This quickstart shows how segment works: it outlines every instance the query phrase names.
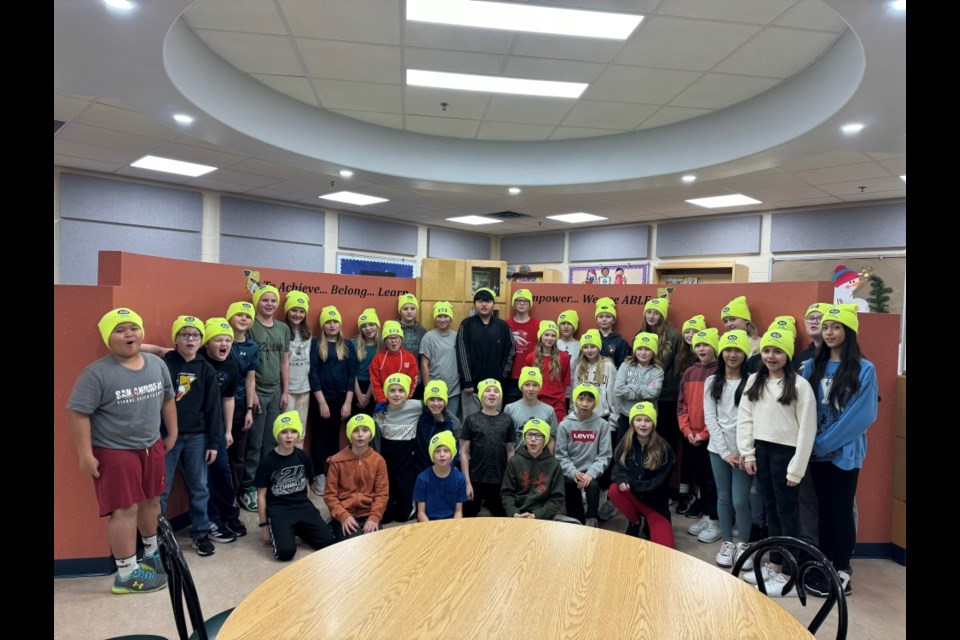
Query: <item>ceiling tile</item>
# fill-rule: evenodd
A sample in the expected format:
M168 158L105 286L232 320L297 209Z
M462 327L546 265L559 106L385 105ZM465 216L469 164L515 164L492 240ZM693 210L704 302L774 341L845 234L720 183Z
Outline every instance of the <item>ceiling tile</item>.
M704 75L670 102L672 106L719 109L744 101L759 94L777 84L776 80L768 78L751 77L709 73Z
M252 74L254 78L273 89L312 106L318 106L317 100L313 92L310 82L307 78L300 76L288 76L257 74Z
M713 111L709 109L699 109L679 107L664 106L652 116L644 121L637 129L645 129L667 125L705 115Z
M76 142L57 137L54 141L54 153L69 157L107 163L113 165L126 165L140 158L144 153L135 151L97 146L85 143Z
M273 2L263 2L263 0L202 0L189 5L182 17L192 29L212 29L281 35L287 33Z
M142 169L128 166L125 166L115 172L115 175L120 175L148 180L154 182L160 182L174 184L184 185L192 179L191 177Z
M897 200L906 198L906 189L895 190L870 193L859 193L840 196L842 200L846 202L859 201L872 201L880 199L884 199Z
M138 112L101 104L93 103L74 121L79 123L112 130L120 131L146 137L157 138L163 140L172 140L182 133L176 128L159 123Z
M405 120L407 130L431 135L448 136L459 138L474 138L480 123L479 120L469 120L439 117L431 117L415 115L406 115Z
M112 173L123 166L122 164L103 162L86 158L73 157L54 153L53 160L54 166L87 170L105 173ZM70 143L68 147L74 143Z
M889 160L899 158L905 158L907 154L901 153L888 153L866 152L869 157L875 160Z
M741 192L751 196L764 202L776 202L781 203L791 201L821 198L827 197L828 194L821 190L810 186L802 187L777 189L765 191L756 191L742 190Z
M633 102L656 105L665 104L699 78L701 74L695 72L645 68L610 65L582 96L587 99L626 102Z
M218 145L187 134L181 134L172 141L179 143L218 151L223 151L229 153L229 151Z
M826 167L855 164L869 162L871 159L870 155L862 152L849 150L835 150L791 161L783 162L779 164L779 168L785 171L792 172Z
M772 203L777 207L784 207L795 208L817 206L842 202L842 200L838 198L830 196L824 197L800 199L797 200L783 201Z
M403 80L401 65L402 58L400 48L396 47L298 38L296 41L310 76L314 78L322 78L394 84L400 84Z
M353 110L374 111L384 113L400 113L402 108L401 91L400 85L353 82L340 80L322 79L313 79L312 81L317 90L324 108L336 110Z
M55 140L72 141L136 154L143 155L163 144L163 140L145 137L123 132L99 128L77 123L69 123L60 130Z
M715 184L744 193L748 191L763 191L775 189L782 189L809 186L805 182L788 174L778 173L762 176L740 176L709 181Z
M477 139L496 140L546 140L555 128L552 126L525 124L519 124L499 122L491 122L485 121L481 125L477 135Z
M783 78L787 78L799 72L814 62L835 42L836 34L780 28L767 28L716 66L714 72Z
M404 26L405 32L404 42L407 47L414 47L504 54L509 52L515 36L514 32L412 22L405 22Z
M53 118L59 120L68 122L74 119L82 112L84 108L91 104L91 101L67 95L54 93L54 109Z
M670 15L756 24L768 24L779 16L792 5L795 0L711 0L707 2L700 0L666 0L658 9L657 13L661 15Z
M212 177L215 176L216 181L231 184L235 186L242 186L247 189L263 187L278 182L277 178L258 175L227 169L220 169L214 173L208 174ZM206 176L200 176L201 179Z
M98 103L129 110L136 110L131 106L118 99L110 97L101 97L95 100Z
M632 130L657 110L655 106L581 99L577 101L563 122L563 126Z
M543 124L557 125L569 112L573 105L573 101L560 98L545 98L525 96L492 95L490 99L490 103L487 109L485 119L491 121L510 123Z
M185 183L189 186L202 189L207 189L221 191L231 193L246 193L254 188L250 186L227 181L218 180L202 176ZM219 171L209 174L210 176L219 175Z
M236 68L246 73L257 73L296 76L304 73L290 40L285 36L205 30L201 29L196 32L212 51L219 55Z
M792 172L795 176L811 184L820 185L850 181L889 177L887 171L876 162L857 164Z
M325 0L321 3L314 0L279 0L281 9L293 35L299 37L325 38L348 41L384 44L400 44L400 19L401 14L397 0L363 0L361 4L354 0Z
M638 66L705 71L709 70L761 30L758 26L654 16L642 24L640 30L629 40L615 60L616 64Z
M490 98L490 94L476 92L458 91L408 86L403 89L406 113L410 114L478 120L482 119ZM442 101L447 103L446 112L441 105Z
M899 158L881 161L880 164L894 175L898 176L906 174L906 159L905 157Z
M399 129L403 127L403 120L401 114L371 112L365 111L332 109L337 113L359 120L382 126Z
M772 23L779 26L826 31L838 33L846 29L846 22L821 0L802 0L789 9Z
M316 206L326 206L324 201L319 200L319 196L324 194L342 190L335 187L330 187L328 181L321 184L312 184L296 181L280 181L263 188L251 192L254 193L261 192L264 188L272 191L287 194L287 200L293 197L302 198L316 198Z
M554 140L583 138L596 137L610 135L614 135L625 132L627 130L616 130L589 128L558 126L549 139Z
M517 41L512 51L513 55L556 59L606 63L611 61L623 47L623 41L597 39L593 38L574 38L556 35L523 33L517 35Z
M897 177L882 177L884 178L866 179L824 185L820 188L832 195L845 197L852 195L871 195L874 199L878 197L879 192L905 192L905 183ZM865 191L861 192L861 187L866 187ZM895 195L885 197L900 197Z
M418 69L444 72L489 75L499 75L505 61L506 56L483 53L405 47L404 52L404 66L408 69Z
M549 59L520 56L511 56L508 61L503 75L521 78L568 82L582 82L589 83L595 80L603 70L605 65L599 63Z
M280 179L293 179L308 173L301 169L263 160L252 158L247 158L232 166L233 170L259 175Z

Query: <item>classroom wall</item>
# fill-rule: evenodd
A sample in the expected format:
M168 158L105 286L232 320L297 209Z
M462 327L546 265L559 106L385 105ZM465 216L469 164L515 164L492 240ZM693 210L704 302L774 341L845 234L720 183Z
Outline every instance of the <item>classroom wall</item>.
M885 544L891 542L891 499L893 492L892 472L895 450L898 348L896 339L889 339L898 335L900 314L866 314L859 315L860 327L858 338L863 353L877 367L880 401L877 420L868 431L869 445L867 457L859 479L857 498L859 512L858 545ZM707 325L721 330L720 309L736 296L745 295L755 324L763 331L777 315L789 314L798 319L797 350L802 349L810 342L801 320L808 305L815 301L830 300L833 293L832 282L804 282L674 285L667 321L676 328L693 315L704 314ZM577 310L581 319L578 336L588 328L597 326L593 320L596 298L601 295L613 297L617 304L617 319L614 330L630 342L641 325L644 303L658 294L657 285L635 285L607 286L575 284L511 283L510 292L522 287L530 289L535 300L530 314L537 320L556 319L560 312L569 309Z
M54 560L109 557L105 519L98 518L92 482L79 474L77 457L69 436L66 406L74 381L85 365L108 354L95 326L105 311L120 306L128 306L143 316L146 342L171 347L170 328L177 315L189 314L204 318L223 315L231 302L251 299L244 270L258 272L257 281L276 285L282 292L297 287L312 298L307 319L314 333L320 333L317 321L322 306L336 304L344 317L343 332L348 338L357 334L356 319L365 308L374 307L382 321L397 317L396 301L399 294L416 291L415 279L350 276L270 268L256 263L216 264L116 252L102 252L98 267L100 286L58 285L54 287L55 358L54 379L54 500ZM187 511L184 495L172 494L167 513L172 517ZM282 305L276 317L282 317Z

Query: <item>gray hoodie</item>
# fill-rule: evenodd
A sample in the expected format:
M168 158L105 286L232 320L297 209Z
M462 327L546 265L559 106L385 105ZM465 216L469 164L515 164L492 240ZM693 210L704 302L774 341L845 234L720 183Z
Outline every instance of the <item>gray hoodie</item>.
M558 430L556 448L556 455L565 479L572 480L578 471L586 472L595 479L599 478L610 462L612 453L609 424L594 412L589 419L582 421L574 414L568 414L560 424Z

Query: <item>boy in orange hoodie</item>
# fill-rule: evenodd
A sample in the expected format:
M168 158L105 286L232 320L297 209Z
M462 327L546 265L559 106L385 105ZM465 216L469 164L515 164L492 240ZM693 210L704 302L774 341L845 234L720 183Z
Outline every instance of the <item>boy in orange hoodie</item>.
M389 486L386 464L382 456L369 446L376 432L374 420L369 415L359 414L348 420L346 432L350 445L327 459L327 479L323 497L332 517L331 527L337 541L378 530L388 502Z

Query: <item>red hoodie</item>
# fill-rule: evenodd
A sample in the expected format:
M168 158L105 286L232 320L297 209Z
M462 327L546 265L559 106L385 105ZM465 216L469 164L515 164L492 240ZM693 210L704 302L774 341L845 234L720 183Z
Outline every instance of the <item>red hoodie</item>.
M692 433L696 433L703 442L709 439L709 434L706 428L703 397L706 379L717 371L719 364L719 360L707 365L697 362L685 371L681 380L677 405L679 428L686 438Z
M377 403L387 402L383 387L385 380L394 373L403 373L411 378L411 386L406 397L412 397L418 383L419 369L415 358L412 354L401 347L398 352L392 353L385 349L376 354L372 360L369 369L371 388Z

